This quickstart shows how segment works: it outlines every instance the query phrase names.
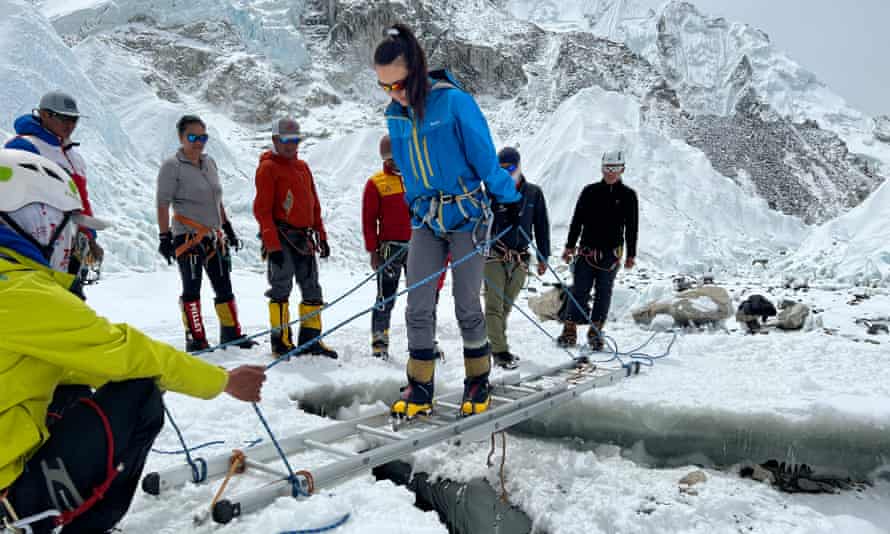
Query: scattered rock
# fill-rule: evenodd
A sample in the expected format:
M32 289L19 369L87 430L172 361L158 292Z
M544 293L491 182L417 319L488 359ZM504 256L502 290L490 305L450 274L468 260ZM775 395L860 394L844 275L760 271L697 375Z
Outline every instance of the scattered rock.
M776 318L776 326L783 330L799 330L803 328L810 313L810 308L806 305L802 303L789 301L783 301L780 305L781 310Z
M724 288L716 286L705 286L683 291L673 298L652 302L639 309L631 312L636 323L650 325L654 318L661 314L671 315L678 326L701 325L715 323L731 317L731 300L729 294Z
M707 475L701 470L697 470L689 473L679 480L679 492L690 495L698 495L698 491L692 487L707 481Z

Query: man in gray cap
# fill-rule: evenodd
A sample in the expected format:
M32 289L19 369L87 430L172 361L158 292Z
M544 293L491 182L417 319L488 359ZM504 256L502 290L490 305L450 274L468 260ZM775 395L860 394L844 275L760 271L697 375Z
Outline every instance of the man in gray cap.
M317 192L312 174L307 163L298 157L298 148L302 139L298 123L292 118L286 117L274 122L272 126L273 149L262 154L256 173L256 195L253 207L268 265L268 280L271 287L268 291L272 347L276 355L290 354L298 346L302 346L300 354L314 354L337 359L338 353L316 339L322 330L321 309L323 304L322 289L318 280L318 266L315 255L325 259L330 255ZM302 317L297 343L294 344L290 328L289 297L295 280L300 287L301 299L298 317Z
M86 177L86 164L77 149L79 144L71 141L71 137L81 116L75 99L69 95L60 91L52 91L45 94L40 100L39 107L31 113L20 116L13 124L17 135L6 143L5 148L29 151L47 158L56 163L69 173L77 186L83 206L83 214L93 215L87 190ZM81 274L83 265L88 264L99 265L105 253L96 241L96 231L81 227L81 246L75 245L69 268L70 274Z

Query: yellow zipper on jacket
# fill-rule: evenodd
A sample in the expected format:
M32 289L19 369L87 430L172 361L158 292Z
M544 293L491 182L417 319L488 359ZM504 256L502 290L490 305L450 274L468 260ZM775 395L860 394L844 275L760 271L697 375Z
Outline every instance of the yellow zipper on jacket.
M427 189L432 189L432 188L428 180L426 169L424 166L423 158L417 132L416 123L413 119L412 122L412 132L414 145L418 156L420 169L424 184Z
M416 182L421 173L418 172L417 163L415 163L415 155L414 144L409 142L409 157ZM417 139L416 130L413 120L407 117L393 115L386 117L390 119L404 120L410 122L412 126L413 138L416 144ZM421 171L424 171L421 153L418 145L417 152L417 161L420 165ZM431 189L424 172L422 176L425 186Z

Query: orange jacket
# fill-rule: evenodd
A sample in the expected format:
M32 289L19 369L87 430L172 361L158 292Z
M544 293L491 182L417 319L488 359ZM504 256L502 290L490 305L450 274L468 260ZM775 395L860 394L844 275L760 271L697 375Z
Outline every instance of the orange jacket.
M276 223L281 222L297 228L313 228L321 241L327 239L321 216L321 210L312 174L306 162L300 159L286 159L269 150L261 155L259 165L256 172L256 195L253 207L254 215L260 227L261 239L267 251L281 250L281 246Z

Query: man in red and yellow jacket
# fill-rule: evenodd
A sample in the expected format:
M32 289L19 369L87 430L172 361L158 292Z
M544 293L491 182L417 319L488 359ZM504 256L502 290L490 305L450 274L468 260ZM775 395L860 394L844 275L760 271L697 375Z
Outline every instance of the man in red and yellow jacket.
M287 117L273 122L273 149L262 154L256 174L256 195L253 208L255 217L260 227L261 238L268 263L268 279L271 287L265 294L270 300L269 307L272 330L271 339L274 353L279 356L289 353L299 346L299 354L314 354L337 358L337 353L315 338L322 332L320 309L323 304L322 290L318 280L318 266L315 255L326 258L331 254L321 216L321 210L312 174L306 162L298 158L298 147L301 140L298 123L294 119ZM289 299L295 279L300 288L302 299L298 314L302 318L296 347L293 342L290 328Z
M377 273L377 298L378 302L389 298L396 293L402 271L406 268L406 262L411 229L409 210L404 196L405 190L400 171L393 160L391 142L387 134L380 141L379 149L384 168L369 178L364 189L362 214L363 232L366 250L369 251L371 267L376 270L386 263L386 268ZM391 313L395 302L394 298L381 307L375 307L372 313L372 352L375 357L388 358L389 332Z

